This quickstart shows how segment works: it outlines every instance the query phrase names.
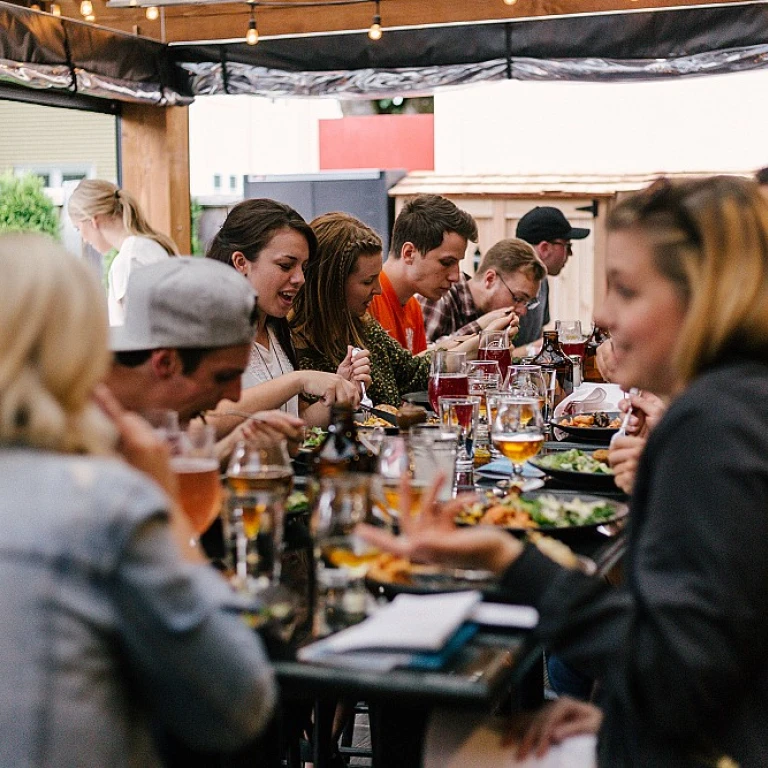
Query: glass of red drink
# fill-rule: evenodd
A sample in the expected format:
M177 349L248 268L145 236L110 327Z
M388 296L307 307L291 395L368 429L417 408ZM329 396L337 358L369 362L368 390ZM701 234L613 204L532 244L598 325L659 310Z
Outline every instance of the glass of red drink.
M444 350L436 350L432 357L428 387L428 398L434 412L437 413L439 409L439 397L444 396L465 396L469 394L466 354L462 352L456 352Z
M457 454L457 468L464 470L472 467L474 459L474 449L477 437L481 396L452 397L440 396L439 401L439 415L441 424L447 427L459 427L459 448Z
M586 337L582 334L581 323L577 320L562 320L556 322L556 327L561 348L566 355L579 355L583 363L586 347Z
M478 359L483 360L493 360L498 362L502 378L506 376L507 371L511 362L511 354L509 333L506 329L505 331L484 331L481 337L478 352Z

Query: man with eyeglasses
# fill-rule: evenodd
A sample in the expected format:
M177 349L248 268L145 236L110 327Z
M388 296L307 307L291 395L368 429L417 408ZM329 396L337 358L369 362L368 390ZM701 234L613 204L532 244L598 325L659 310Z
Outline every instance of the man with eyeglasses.
M541 280L546 277L546 269L531 246L521 240L509 238L498 242L488 250L473 277L462 274L445 295L436 301L431 301L421 296L417 297L422 307L428 341L434 342L447 336L460 336L476 334L483 330L503 330L508 327L514 337L519 319L538 304L537 296Z
M590 230L586 228L573 227L559 208L547 206L538 206L525 214L519 221L516 230L517 237L531 244L546 267L548 276L558 276L563 269L572 253L572 240L584 239L590 234ZM549 286L546 277L542 282L538 295L539 305L528 313L521 321L516 344L537 347L542 336L543 327L550 322L549 307Z

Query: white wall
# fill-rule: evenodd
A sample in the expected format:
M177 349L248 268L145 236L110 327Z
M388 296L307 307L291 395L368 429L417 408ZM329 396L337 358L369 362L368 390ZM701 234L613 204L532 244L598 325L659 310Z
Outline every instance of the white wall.
M439 91L435 96L435 171L442 174L643 173L686 171L749 171L768 164L768 101L761 96L768 90L768 71L656 82L610 84L506 81Z
M247 174L315 173L319 170L318 120L342 117L339 105L335 99L285 99L275 100L251 96L209 96L197 98L190 108L190 186L192 195L230 194L229 177L233 174L237 180L236 194L242 195L242 177ZM213 181L214 174L222 175L222 188L215 191Z

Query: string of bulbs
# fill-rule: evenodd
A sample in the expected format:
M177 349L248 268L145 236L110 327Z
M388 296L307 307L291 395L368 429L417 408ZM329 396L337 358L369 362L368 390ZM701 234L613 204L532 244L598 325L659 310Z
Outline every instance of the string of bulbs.
M368 30L368 36L373 42L381 39L383 33L380 10L380 0L329 0L325 2L312 1L302 2L286 2L266 0L246 0L249 7L249 18L245 41L248 45L253 46L257 45L259 41L259 35L255 11L256 6L283 8L300 6L309 7L340 5L352 5L373 2L375 9L371 25Z

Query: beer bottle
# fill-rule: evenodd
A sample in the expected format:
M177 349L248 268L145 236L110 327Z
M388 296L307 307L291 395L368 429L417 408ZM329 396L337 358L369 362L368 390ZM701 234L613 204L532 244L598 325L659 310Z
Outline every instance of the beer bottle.
M558 338L558 331L544 331L542 350L532 359L532 364L541 366L543 375L548 388L547 405L549 409L545 419L551 419L555 408L560 401L572 393L574 387L573 380L573 366L571 361L561 348Z
M593 324L592 331L585 344L585 355L582 372L584 381L597 383L604 382L597 365L596 355L598 347L605 341L610 338L608 333L595 324Z
M350 403L338 402L332 406L328 434L315 455L315 473L321 477L331 476L345 472L353 472L374 473L376 465L376 457L360 442L354 420L354 413Z

